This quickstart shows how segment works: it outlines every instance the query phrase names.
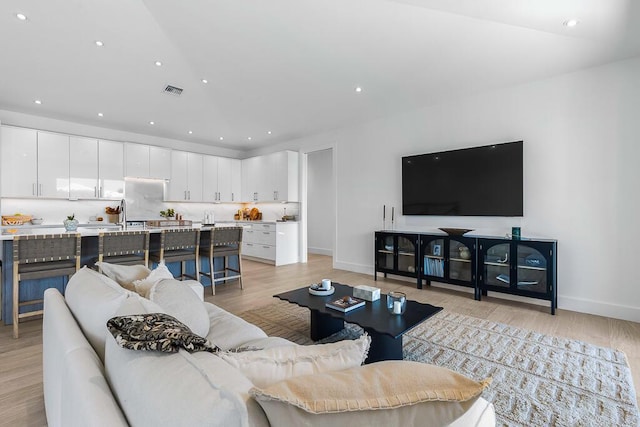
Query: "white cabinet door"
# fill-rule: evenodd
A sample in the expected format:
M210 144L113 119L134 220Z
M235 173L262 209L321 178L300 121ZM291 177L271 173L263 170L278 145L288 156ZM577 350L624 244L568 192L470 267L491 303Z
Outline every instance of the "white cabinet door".
M266 189L271 186L266 182L270 180L268 171L264 165L263 157L253 157L243 160L242 161L242 174L243 202L249 202L265 200Z
M98 140L86 138L71 136L69 142L70 146L69 151L69 178L70 184L69 197L74 199L78 198L85 199L94 199L99 197L98 170Z
M110 199L122 199L124 196L124 144L119 142L100 140L98 142L98 158L99 160L98 171L100 186L100 194L101 198Z
M1 191L2 197L35 197L37 193L37 133L35 130L2 126L0 129Z
M232 180L231 176L232 170L232 161L235 159L225 158L218 158L218 201L227 202L232 202Z
M219 186L219 182L218 178L219 172L218 168L220 159L214 156L203 156L203 201L208 202L215 202L219 201L219 196L218 192Z
M231 159L231 200L225 200L223 201L236 202L241 202L242 182L242 161L238 159Z
M165 179L167 180L171 178L171 150L166 148L150 146L149 151L149 177L156 179Z
M187 191L188 201L195 202L201 202L203 199L203 154L187 153L187 182L188 186Z
M150 146L141 144L125 143L125 177L150 178Z
M169 201L187 201L187 171L186 173L187 165L187 153L182 151L174 151L171 152L171 169L170 180L167 187L167 195L166 199Z
M67 135L44 132L38 132L38 196L49 198L69 198L69 136Z
M273 198L274 201L298 201L298 153L291 151L284 151L270 155L269 167L272 172Z

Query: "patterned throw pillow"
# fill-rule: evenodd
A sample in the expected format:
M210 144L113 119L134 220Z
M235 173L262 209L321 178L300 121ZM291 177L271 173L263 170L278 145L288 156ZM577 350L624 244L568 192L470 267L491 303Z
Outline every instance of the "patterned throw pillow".
M185 325L173 317L163 313L150 313L144 314L114 317L108 320L107 327L120 347L133 350L147 350L174 353L182 348L191 353L199 351L217 352L219 349L207 340L195 334Z

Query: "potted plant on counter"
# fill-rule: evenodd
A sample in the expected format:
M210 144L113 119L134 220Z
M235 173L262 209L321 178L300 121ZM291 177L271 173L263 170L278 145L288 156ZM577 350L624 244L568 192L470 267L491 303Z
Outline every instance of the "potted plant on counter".
M75 218L75 214L74 214L67 216L67 217L63 222L66 231L76 231L78 226L79 221Z
M171 208L166 209L168 210L164 210L160 211L160 216L169 219L173 219L175 215L175 210Z

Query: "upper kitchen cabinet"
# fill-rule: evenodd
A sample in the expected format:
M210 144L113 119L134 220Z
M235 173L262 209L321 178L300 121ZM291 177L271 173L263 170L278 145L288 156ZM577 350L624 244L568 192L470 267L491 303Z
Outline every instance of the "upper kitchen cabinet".
M0 152L2 157L1 172L3 197L30 197L67 198L69 194L69 136L27 129L10 127L2 127L0 137Z
M170 179L171 155L171 150L169 149L141 144L127 143L125 146L125 176L130 177L161 179Z
M29 129L18 128L3 126L0 131L1 179L2 197L37 197L37 131Z
M167 188L166 201L182 201L201 202L203 199L203 155L175 150L171 152L171 177Z
M283 151L262 156L242 160L242 177L243 199L249 202L298 201L298 153L291 151Z
M71 136L70 139L70 149L69 153L70 165L69 169L70 185L69 198L85 199L98 198L100 194L98 182L98 141L95 139Z
M241 160L211 156L204 156L203 165L204 165L203 176L203 201L207 202L211 201L216 202L240 202L241 163Z
M100 197L107 199L122 199L124 196L124 144L120 142L100 140L98 142L98 166L99 188Z

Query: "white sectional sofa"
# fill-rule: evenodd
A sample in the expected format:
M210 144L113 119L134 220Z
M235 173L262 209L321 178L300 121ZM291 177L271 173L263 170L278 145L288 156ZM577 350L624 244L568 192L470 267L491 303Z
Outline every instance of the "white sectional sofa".
M296 425L346 425L355 422L371 425L418 425L495 426L494 406L473 392L471 397L444 393L406 393L388 407L378 398L376 407L352 407L349 387L343 387L345 395L326 408L305 408L300 398L280 398L278 394L283 390L287 393L297 387L292 381L318 385L318 390L324 390L323 381L332 382L338 373L349 382L352 375L366 382L371 378L384 378L384 363L359 366L366 355L368 338L320 346L299 346L280 338L266 336L262 330L212 304L201 301L202 289L198 282L174 282L187 289L191 287L195 292L181 300L168 293L172 300L164 306L124 288L100 273L84 268L70 279L64 298L55 288L46 290L43 333L44 395L48 426L65 426L272 426L289 424L293 418ZM113 316L158 312L168 313L189 325L203 307L209 324L206 338L221 349L221 353L179 351L175 353L129 350L120 347L106 328L106 321ZM476 382L456 377L456 385L477 389ZM176 304L189 304L185 320L179 318L180 308ZM275 366L272 373L266 366L273 362ZM397 364L387 367L398 370ZM311 372L311 376L297 376ZM342 363L346 369L338 369Z

